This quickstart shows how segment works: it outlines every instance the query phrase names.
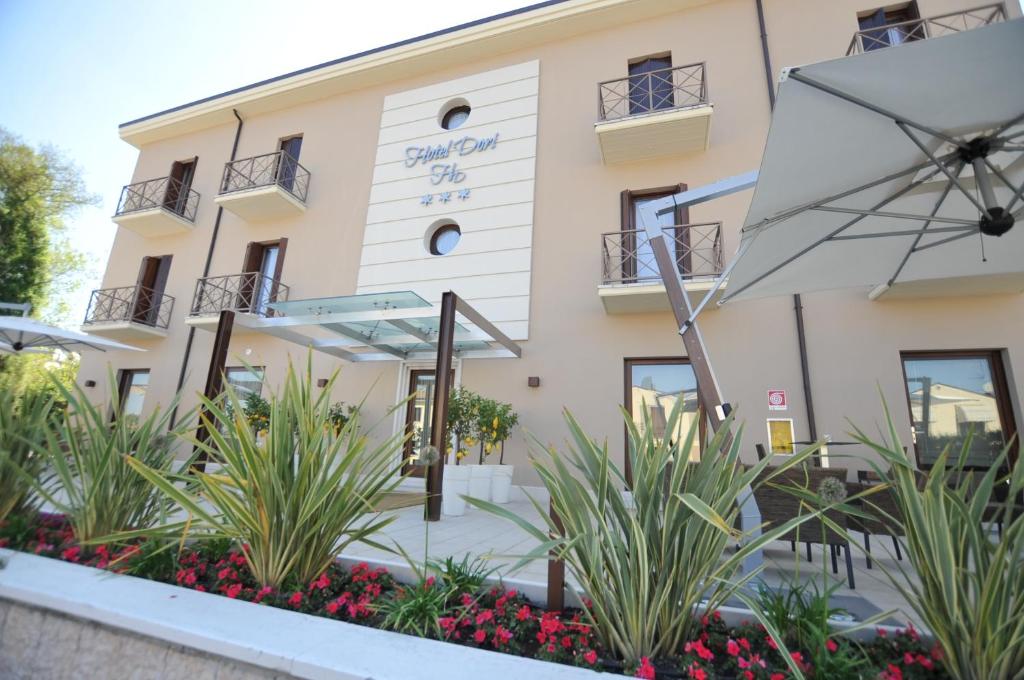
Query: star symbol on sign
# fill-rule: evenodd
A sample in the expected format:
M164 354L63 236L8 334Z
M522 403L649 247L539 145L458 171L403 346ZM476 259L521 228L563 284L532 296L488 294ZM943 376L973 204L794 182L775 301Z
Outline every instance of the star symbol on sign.
M462 188L458 193L458 198L461 200L465 200L469 198L470 194L470 188Z
M433 201L433 197L430 193L421 197L420 201L422 206L427 206L431 205Z
M451 192L443 192L438 195L439 200L443 203L448 203L451 199Z

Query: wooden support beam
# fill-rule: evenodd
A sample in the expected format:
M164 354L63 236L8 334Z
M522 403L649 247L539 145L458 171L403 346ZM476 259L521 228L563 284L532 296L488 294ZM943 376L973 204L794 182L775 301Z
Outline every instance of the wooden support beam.
M554 559L556 552L552 551L548 563L547 586L547 611L564 611L565 571L565 565L563 561ZM556 526L559 533L564 535L564 526L552 503L549 500L549 513Z
M225 368L235 315L234 311L223 309L220 313L203 396L210 400L215 399L222 391ZM209 436L205 421L211 417L209 410L205 408L201 412L200 420L196 435L197 441L205 443ZM194 466L198 471L204 471L207 458L205 452L200 454ZM198 446L193 449L198 450Z
M448 435L447 428L448 409L452 378L451 371L454 348L454 338L457 297L451 290L442 295L441 309L437 342L437 356L435 372L435 390L431 421L431 444L438 453L437 460L429 466L426 476L427 505L425 513L427 521L439 521L441 516L443 472L446 456Z

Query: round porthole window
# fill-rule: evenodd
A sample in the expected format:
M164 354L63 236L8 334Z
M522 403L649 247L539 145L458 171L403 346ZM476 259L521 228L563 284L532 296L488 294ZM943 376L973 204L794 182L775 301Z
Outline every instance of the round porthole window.
M443 256L452 252L460 241L461 237L461 231L458 225L452 222L443 222L432 227L428 234L428 249L431 254L437 256Z
M441 126L447 130L453 130L460 127L468 120L471 112L471 107L466 103L461 101L454 103L446 108L441 118Z

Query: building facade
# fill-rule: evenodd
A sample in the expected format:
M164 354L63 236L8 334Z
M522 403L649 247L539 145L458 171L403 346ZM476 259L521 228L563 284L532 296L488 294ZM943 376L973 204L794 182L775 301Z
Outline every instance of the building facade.
M868 0L570 0L546 3L265 81L124 124L120 136L140 151L114 220L120 224L101 289L95 292L83 327L147 350L86 355L78 379L102 400L108 364L129 396L122 407L132 412L166 406L180 387L185 412L204 388L220 309L234 309L238 316L228 351L228 379L243 389L273 393L290 358L304 362L310 337L289 335L288 318L299 312L335 314L356 295L412 292L432 305L451 289L523 349L519 358L492 358L467 340L455 363L455 383L513 405L521 424L506 445L505 461L517 464L516 483L538 483L526 464L527 436L558 446L564 441L563 407L622 459L625 435L620 410L649 409L654 428L680 398L690 419L698 418L693 377L636 211L645 201L757 168L771 118L771 91L780 69L1017 18L1017 5L978 6L967 0L920 0L878 8ZM818 437L848 440L849 420L874 433L882 416L879 389L891 407L906 444L925 465L941 445L973 428L980 436L979 465L1019 426L1024 392L1013 371L1024 371L1024 297L1014 285L974 295L935 289L868 300L867 290L842 290L734 303L703 313L700 325L725 398L744 421L745 456L754 459L756 444L783 454L793 442ZM343 328L314 352L314 372L322 378L341 368L334 398L356 404L387 434L427 417L421 403L388 415L395 403L430 386L434 361L411 345L391 345L370 325ZM702 294L735 251L750 195L747 191L665 216L680 272L693 296ZM379 361L345 360L366 347L388 355ZM832 453L866 453L851 445Z

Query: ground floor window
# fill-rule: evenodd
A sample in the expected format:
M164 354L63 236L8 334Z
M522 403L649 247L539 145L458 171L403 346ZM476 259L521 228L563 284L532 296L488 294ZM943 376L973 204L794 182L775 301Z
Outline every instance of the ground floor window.
M119 372L118 379L118 386L120 414L131 418L138 418L142 413L143 405L149 382L149 369L124 369Z
M951 447L954 455L960 451L969 431L974 435L967 465L976 468L988 468L1016 430L1012 414L1007 383L1000 353L988 350L948 352L901 352L916 455L920 468L930 468L946 447Z
M264 367L242 367L227 367L225 370L225 379L235 390L238 395L240 400L245 401L249 394L261 395L264 376Z
M660 438L665 436L669 417L678 402L682 403L682 414L671 437L673 441L683 442L693 422L699 422L700 435L695 441L689 453L690 460L698 460L704 436L705 420L698 403L696 376L687 358L629 358L625 360L625 407L637 428L643 433L646 426L644 414L650 416L647 420L655 436ZM626 462L627 477L631 476L628 456Z

